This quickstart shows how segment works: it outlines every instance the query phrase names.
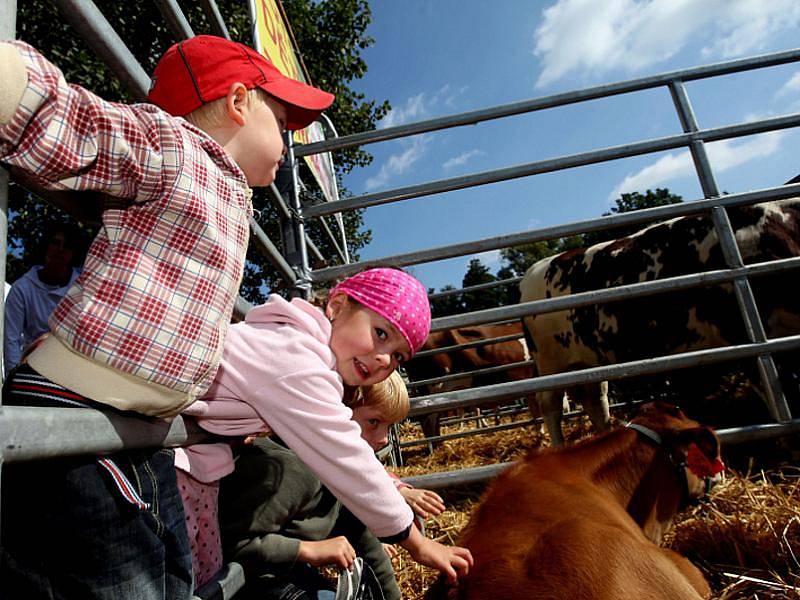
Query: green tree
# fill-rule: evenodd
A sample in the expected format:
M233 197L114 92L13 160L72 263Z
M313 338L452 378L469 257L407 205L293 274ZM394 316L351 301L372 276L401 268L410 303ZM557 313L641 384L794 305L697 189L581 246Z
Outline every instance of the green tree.
M462 295L462 302L464 310L468 312L494 307L498 305L498 288L494 287L473 292L468 292ZM467 271L462 280L462 287L468 287L497 281L497 277L491 273L489 267L483 264L480 259L475 258L470 260Z
M321 3L310 0L286 0L284 7L313 83L337 94L337 100L327 113L336 125L339 136L375 128L377 122L390 108L386 100L379 103L351 90L350 84L365 74L367 67L360 54L374 42L364 33L372 15L366 0L331 0ZM97 58L83 39L65 22L54 3L43 0L27 0L17 4L17 36L34 45L63 70L68 81L81 85L112 101L131 102L131 96L101 60ZM155 2L118 2L114 0L96 0L96 4L147 72L152 72L158 59L175 40L167 28ZM10 194L9 256L7 262L9 281L22 274L27 242L39 235L45 218L58 214L57 210L14 185ZM254 302L264 299L264 288L279 288L279 277L262 256L251 246L241 291L242 295ZM252 45L247 4L239 0L217 0L232 39ZM280 242L279 216L264 191L257 191L253 198L253 205L260 215L259 223L273 241ZM370 232L362 230L363 220L360 210L344 214L349 250L354 259L371 238ZM354 167L369 164L373 156L359 148L335 153L338 178ZM195 33L209 33L211 29L198 3L183 3L187 18ZM308 233L326 257L334 256L333 248L318 221L307 222ZM313 179L303 165L300 178L309 186L304 201L313 203L320 196ZM346 196L350 193L340 185L341 196ZM337 232L333 219L329 219L330 227Z
M431 311L434 318L456 314L464 312L463 305L461 301L461 294L456 294L431 299ZM455 286L448 284L440 289L440 292L445 292L455 290ZM430 287L428 294L433 294L435 290Z
M643 194L637 192L625 193L615 200L615 206L602 215L606 216L683 202L682 196L671 193L667 188L656 188L655 192L649 189ZM583 233L583 245L588 246L605 241L628 236L642 228L641 224L632 226L612 228L600 231Z

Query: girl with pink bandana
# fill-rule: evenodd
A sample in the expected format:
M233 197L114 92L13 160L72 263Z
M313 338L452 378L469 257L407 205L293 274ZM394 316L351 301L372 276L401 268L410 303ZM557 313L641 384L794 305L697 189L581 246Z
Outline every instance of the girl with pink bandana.
M376 268L354 275L331 290L324 312L302 299L287 301L274 293L265 304L251 309L244 322L231 326L224 345L221 364L209 392L183 413L196 417L201 427L214 434L239 437L272 432L281 438L340 501L384 543L399 543L419 562L443 572L451 582L467 572L473 561L468 549L444 546L426 538L412 525L413 513L368 444L362 439L359 425L351 420L352 412L342 403L345 387L369 385L385 380L401 362L410 359L423 344L430 330L430 310L425 288L416 279L398 269ZM195 569L196 585L202 585L222 566L216 506L219 480L234 469L231 448L225 443L195 445L175 451L179 487L184 501Z

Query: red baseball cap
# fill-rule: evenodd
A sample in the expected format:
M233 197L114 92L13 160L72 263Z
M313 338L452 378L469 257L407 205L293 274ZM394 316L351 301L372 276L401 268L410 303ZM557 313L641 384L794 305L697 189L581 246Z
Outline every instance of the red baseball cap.
M334 95L285 76L265 57L245 45L215 36L201 35L177 43L168 49L155 68L147 100L175 116L183 116L210 102L226 96L233 82L241 82L249 89L259 87L286 106L288 119L287 130L303 129L316 120L320 113L332 104Z

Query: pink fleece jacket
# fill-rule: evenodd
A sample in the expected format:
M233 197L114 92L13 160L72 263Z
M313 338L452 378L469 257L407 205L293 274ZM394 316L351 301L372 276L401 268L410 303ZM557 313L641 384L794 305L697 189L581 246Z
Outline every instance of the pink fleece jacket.
M185 410L184 414L196 417L201 427L215 434L237 436L273 431L287 444L344 505L378 537L398 534L412 524L413 514L370 447L361 437L358 424L351 420L352 412L343 403L343 382L336 370L336 359L329 346L331 326L322 311L300 298L288 301L273 293L266 303L251 310L243 323L232 325L225 340L221 363L213 383L204 397ZM176 466L201 481L209 483L233 471L232 453L227 444L203 444L176 451Z

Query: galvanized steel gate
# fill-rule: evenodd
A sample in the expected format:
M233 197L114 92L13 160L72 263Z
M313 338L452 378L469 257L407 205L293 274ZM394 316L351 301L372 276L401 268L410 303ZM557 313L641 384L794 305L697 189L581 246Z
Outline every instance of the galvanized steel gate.
M253 220L250 225L254 240L297 295L306 295L313 285L322 284L372 265L388 264L406 266L551 239L618 226L641 224L704 211L710 212L723 249L728 269L664 279L435 319L433 330L496 322L549 312L732 281L749 338L748 344L686 353L417 398L412 403L412 416L469 406L488 400L511 399L537 391L750 357L756 360L768 394L769 409L776 422L720 432L725 443L784 435L800 431L800 420L793 421L780 387L771 353L800 348L800 334L768 340L759 317L748 278L766 273L784 272L800 267L800 257L744 266L725 208L800 195L800 183L720 197L704 143L799 126L800 113L704 130L696 123L684 82L799 61L800 49L691 69L596 87L290 148L289 165L294 175L287 203L273 185L270 194L284 220L286 259ZM687 146L692 154L705 199L412 252L349 265L344 239L339 246L328 225L324 225L345 264L316 270L310 269L309 253L322 257L305 233L305 221L345 211ZM657 87L669 89L684 133L406 187L305 207L299 199L295 160L311 154L409 136ZM0 461L20 461L62 455L112 451L157 445L178 446L204 438L202 433L180 419L161 425L89 411L12 407L0 408ZM147 76L91 0L56 0L65 18L107 63L136 98L144 99L149 83ZM177 40L194 35L175 0L155 0ZM467 480L481 480L497 472L501 465L459 473L425 476L424 485L436 488ZM14 38L15 0L0 2L0 37ZM5 250L8 174L0 172L0 243ZM228 37L214 0L201 0L215 34ZM221 584L233 586L216 592L228 598L240 581L234 576ZM241 298L235 311L239 318L250 308ZM476 286L450 293L476 291L489 286Z
M517 166L379 192L306 209L303 213L306 218L346 209L356 209L675 148L689 147L705 199L572 223L386 257L362 263L327 268L310 273L311 281L322 283L373 264L411 265L626 225L642 224L705 211L710 212L728 269L628 285L436 319L432 330L496 322L595 304L726 282L732 282L750 343L607 366L413 399L411 412L412 416L474 405L481 401L511 399L528 393L573 385L654 373L748 357L756 358L772 417L784 427L770 425L722 433L729 443L739 438L797 431L798 421L792 421L771 354L800 347L800 335L768 340L757 310L749 280L751 276L794 269L800 266L800 257L744 266L725 208L796 196L800 191L800 185L794 184L721 197L706 152L705 143L798 126L800 113L710 129L699 129L685 87L685 82L798 61L800 50L789 51L678 71L530 100L347 137L297 148L295 156L388 140L615 95L660 87L668 89L685 133L534 162ZM489 284L446 293L473 291L495 284Z

